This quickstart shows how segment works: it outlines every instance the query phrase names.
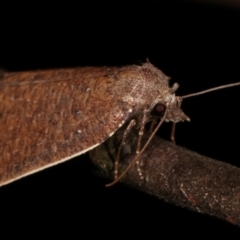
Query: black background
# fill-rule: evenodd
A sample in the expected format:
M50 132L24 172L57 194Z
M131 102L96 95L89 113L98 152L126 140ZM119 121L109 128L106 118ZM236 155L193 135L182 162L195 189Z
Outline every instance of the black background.
M81 3L50 6L36 3L25 7L16 5L3 7L1 36L0 67L11 71L95 65L119 66L144 62L147 58L156 66L172 78L171 83L177 82L181 85L177 95L183 95L223 84L240 81L239 61L240 55L240 38L239 33L240 9L222 5L195 4L184 1L114 1L110 2L102 1L97 2L89 1L88 5ZM31 235L28 229L45 236L51 233L58 237L63 235L80 237L96 235L108 237L123 236L170 237L177 235L188 239L193 238L195 234L204 236L208 235L217 236L226 233L231 239L239 233L239 228L218 219L186 210L119 184L107 189L103 186L107 181L93 175L87 154L0 188L1 217L4 222L3 229L10 224L13 230L20 226L19 234L24 236ZM240 122L239 110L240 86L184 100L182 108L192 121L178 124L176 134L177 144L216 159L240 166L239 138L240 132L239 122ZM159 130L159 135L169 140L170 125L166 124ZM8 232L9 236L16 233L13 231Z

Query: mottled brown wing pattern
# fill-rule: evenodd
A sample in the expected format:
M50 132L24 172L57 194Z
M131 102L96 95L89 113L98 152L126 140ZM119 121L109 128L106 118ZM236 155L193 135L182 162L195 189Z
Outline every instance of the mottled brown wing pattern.
M58 71L52 70L7 74L0 83L0 150L1 154L0 159L0 185L3 185L30 174L67 160L73 157L84 153L95 147L104 141L119 128L120 125L128 119L129 110L131 107L129 103L123 102L121 97L114 96L112 90L117 81L123 80L115 77L108 77L120 72L128 71L129 81L131 83L131 68L86 67L86 68L67 69Z

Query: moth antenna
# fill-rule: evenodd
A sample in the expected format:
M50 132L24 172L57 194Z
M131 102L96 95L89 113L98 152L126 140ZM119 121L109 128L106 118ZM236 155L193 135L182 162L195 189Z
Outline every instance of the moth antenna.
M238 82L236 83L228 84L212 88L202 91L190 94L184 96L180 96L181 99L187 98L195 96L204 94L209 92L216 91L222 89L228 88L240 85L240 82Z
M166 117L168 109L168 105L167 104L166 109L164 115L161 120L156 127L150 136L142 149L139 153L132 161L128 166L120 175L119 177L114 180L114 181L110 183L105 185L107 187L113 186L115 184L123 178L124 176L131 168L137 161L139 157L143 152L146 148L156 133L164 121Z

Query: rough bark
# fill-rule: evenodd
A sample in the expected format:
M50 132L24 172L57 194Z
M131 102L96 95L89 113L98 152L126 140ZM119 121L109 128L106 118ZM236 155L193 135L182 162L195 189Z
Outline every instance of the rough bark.
M240 169L223 162L218 161L198 154L161 139L155 136L145 152L141 155L140 159L143 164L142 169L145 180L141 180L135 166L129 171L121 181L133 188L135 188L180 206L185 207L198 212L212 215L236 225L240 225ZM98 168L97 174L113 180L113 164L117 147L123 133L120 131L115 135L102 145L90 152L91 159ZM137 137L137 133L133 133L128 138L132 140L127 142L122 151L121 158L120 172L124 170L132 159L134 155ZM145 134L143 141L146 141L149 135Z

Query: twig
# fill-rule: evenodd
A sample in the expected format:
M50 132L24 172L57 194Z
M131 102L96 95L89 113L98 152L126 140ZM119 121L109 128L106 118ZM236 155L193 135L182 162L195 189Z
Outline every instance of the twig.
M157 137L155 137L149 146L140 158L143 164L143 170L144 180L141 180L135 166L128 172L122 181L130 186L155 196L168 202L171 202L179 206L186 207L197 212L209 214L225 220L233 224L240 226L240 169L223 162L206 157L172 144ZM120 131L108 141L94 150L90 152L90 156L94 163L98 167L97 174L108 178L113 179L113 164L117 147L123 133ZM133 133L129 138L131 141L127 142L122 151L120 171L121 173L128 165L132 158L133 159L136 145L137 135ZM147 133L143 139L145 142L149 135Z

